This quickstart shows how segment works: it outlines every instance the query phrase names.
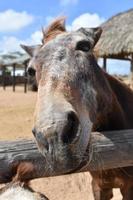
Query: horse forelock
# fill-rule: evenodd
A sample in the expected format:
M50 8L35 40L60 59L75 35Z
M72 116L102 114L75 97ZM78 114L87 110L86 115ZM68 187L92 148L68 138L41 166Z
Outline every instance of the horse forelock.
M43 44L54 38L58 35L63 33L66 32L65 23L65 17L60 17L58 18L51 23L50 26L49 26L44 30L42 30L43 34L42 44L43 42Z

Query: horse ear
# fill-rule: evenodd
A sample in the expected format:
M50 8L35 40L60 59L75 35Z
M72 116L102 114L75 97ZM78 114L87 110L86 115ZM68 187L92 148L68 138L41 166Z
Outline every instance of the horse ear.
M45 29L46 30L42 29L43 36L42 43L44 44L46 40L52 36L57 36L55 35L59 34L63 32L66 32L65 23L65 17L60 17L58 18L51 23L50 26L49 26Z
M61 31L62 32L66 31L65 26L65 17L60 17L56 19L50 24L51 25L47 27L46 30L43 31L43 35L44 33L44 31L46 35L51 33L52 32L57 31Z
M96 27L98 28L92 28L94 36L94 46L95 46L99 39L102 33L102 28L100 27Z
M100 37L102 32L102 28L101 27L97 27L95 28L82 28L78 29L78 31L83 33L83 34L87 36L88 39L91 43L93 48L95 46L98 41Z
M20 47L21 45L21 49L22 47L26 52L27 53L32 57L34 56L35 52L41 48L41 45L30 46L22 45L21 43Z

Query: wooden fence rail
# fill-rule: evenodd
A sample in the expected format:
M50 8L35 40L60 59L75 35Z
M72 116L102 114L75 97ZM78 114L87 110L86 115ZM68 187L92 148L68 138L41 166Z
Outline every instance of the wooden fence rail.
M86 166L80 170L78 171L86 171L90 170L91 171L105 169L109 169L128 166L133 166L133 130L124 130L120 131L116 131L104 132L100 133L98 132L94 132L91 134L90 147L90 156L88 156L88 162ZM9 180L12 173L12 167L18 163L24 161L31 161L36 167L36 172L30 177L31 179L35 178L59 175L63 174L64 173L59 174L53 173L49 174L47 173L48 165L44 158L39 152L38 150L35 142L31 140L21 140L17 141L11 141L13 142L5 141L0 141L0 183L7 182L5 181Z

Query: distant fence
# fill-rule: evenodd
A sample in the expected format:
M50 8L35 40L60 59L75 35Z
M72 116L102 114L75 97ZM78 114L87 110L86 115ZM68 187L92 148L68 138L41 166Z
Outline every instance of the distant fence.
M5 86L9 86L13 84L13 76L7 75L5 75L3 80L3 76L0 76L0 84L2 87L4 81ZM23 76L17 76L19 75L15 76L15 83L18 84L24 84L25 80L25 77Z
M1 74L0 77L0 86L4 86L3 87L5 90L6 86L13 86L13 91L15 91L15 88L17 85L24 84L24 90L26 93L27 89L27 85L28 87L28 89L32 91L37 91L37 85L35 77L19 76L20 75L14 76L8 75L4 75L4 78Z

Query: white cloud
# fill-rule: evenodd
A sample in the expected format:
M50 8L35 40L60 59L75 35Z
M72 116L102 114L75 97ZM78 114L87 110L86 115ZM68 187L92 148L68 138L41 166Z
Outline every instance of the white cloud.
M96 27L98 26L106 20L102 17L101 17L97 14L96 13L92 14L88 13L85 13L81 15L75 19L74 20L71 25L70 27L69 25L69 31L71 26L72 31L73 30L75 30L81 27Z
M0 41L0 50L5 52L16 51L21 51L20 44L26 44L30 45L39 44L41 43L42 36L42 32L40 31L34 31L36 32L32 33L30 37L24 40L20 40L20 39L13 36L4 36ZM75 19L74 20L70 25L67 25L67 29L70 30L72 29L73 30L77 29L81 27L92 27L100 25L104 20L104 18L100 17L96 14L95 14L86 13L81 15ZM48 22L48 25L50 21L53 20L53 17L50 16L46 18L46 25ZM1 18L0 20L0 25L1 23ZM1 26L0 29L1 31Z
M24 11L22 12L17 12L13 10L10 9L3 12L0 12L0 32L7 32L20 30L22 28L28 25L33 22L34 18L33 16Z
M3 36L5 37L1 38L0 43L0 51L5 52L3 53L12 52L19 51L23 51L21 47L20 48L20 44L33 45L42 43L41 42L42 37L42 33L41 31L37 31L33 33L33 35L32 33L30 37L24 40L20 40L20 39L13 36Z
M41 43L42 36L42 32L41 31L37 31L33 33L30 38L29 41L31 44L37 44Z
M60 0L60 4L63 6L68 6L66 5L73 4L74 5L78 3L79 0Z
M4 36L0 41L0 51L5 52L3 53L14 51L19 51L20 49L20 44L22 43L24 43L15 37L11 36L8 36L10 37Z

